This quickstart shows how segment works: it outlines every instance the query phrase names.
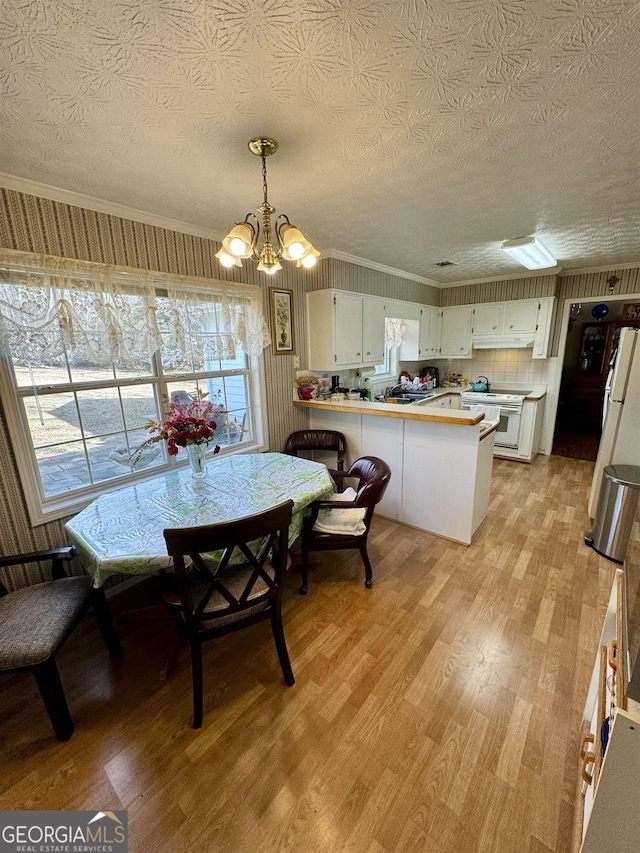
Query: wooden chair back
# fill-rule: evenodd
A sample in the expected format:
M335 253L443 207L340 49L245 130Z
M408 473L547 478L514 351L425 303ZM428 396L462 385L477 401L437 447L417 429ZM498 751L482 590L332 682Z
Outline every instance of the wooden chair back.
M318 450L323 451L334 451L337 456L336 470L340 471L344 470L346 450L346 438L341 432L330 430L303 430L290 433L285 445L284 454L296 456L301 452Z

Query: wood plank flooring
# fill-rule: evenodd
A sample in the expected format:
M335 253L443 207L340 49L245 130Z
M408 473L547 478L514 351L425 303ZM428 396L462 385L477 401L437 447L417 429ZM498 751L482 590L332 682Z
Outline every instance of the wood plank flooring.
M208 645L205 654L205 715L202 730L192 730L189 652L184 649L167 683L157 680L168 632L165 623L120 624L123 651L111 661L90 618L59 654L59 666L77 731L66 745L55 741L31 676L0 679L0 809L129 809L130 851L222 851L299 851L483 853L565 853L571 845L580 722L615 566L582 544L592 463L552 456L539 458L530 466L496 459L490 512L473 546L468 548L377 518L369 545L374 569L374 588L366 591L357 554L322 553L311 573L308 596L297 595L298 575L288 578L283 618L297 684L289 689L282 680L268 623ZM116 598L114 609L128 604Z

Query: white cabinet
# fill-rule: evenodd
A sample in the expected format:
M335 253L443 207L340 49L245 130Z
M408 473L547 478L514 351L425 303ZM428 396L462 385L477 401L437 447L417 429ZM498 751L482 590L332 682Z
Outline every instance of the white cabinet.
M327 369L331 367L362 363L362 338L363 328L362 297L356 294L337 293L333 295L334 311L334 359L333 364L316 364L313 357L313 344L310 348L310 368L315 369ZM309 323L313 322L312 316Z
M543 359L548 357L549 351L551 326L551 322L554 302L554 298L545 298L539 300L539 307L537 325L532 356L533 359Z
M501 334L503 326L504 306L501 302L496 304L478 305L474 306L473 313L473 334L474 338L478 336L495 336Z
M428 399L415 404L421 408L427 408L460 409L459 400L459 395L445 395L439 396L434 399Z
M507 335L529 334L534 335L537 329L537 321L539 306L538 300L531 301L521 300L509 302L504 303L504 334Z
M378 364L384 362L384 335L385 303L383 299L356 293L333 290L310 291L307 295L307 315L309 350L309 369L323 371Z
M385 304L383 300L372 297L364 296L362 300L362 364L380 364L384 362L385 344Z
M533 347L532 358L547 358L548 352L552 312L554 301L553 296L532 300L517 300L495 303L477 304L473 306L473 326L472 330L473 346L477 348L507 348L515 346Z
M420 325L419 348L418 357L421 359L427 357L438 357L440 348L440 339L441 317L440 310L434 307L423 306L420 311Z
M471 358L471 350L472 306L465 306L450 307L441 309L441 316L440 357Z

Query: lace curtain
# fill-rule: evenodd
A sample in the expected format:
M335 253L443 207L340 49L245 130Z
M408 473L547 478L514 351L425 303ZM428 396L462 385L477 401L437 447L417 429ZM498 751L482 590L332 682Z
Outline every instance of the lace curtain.
M395 318L386 318L385 323L385 343L388 349L400 346L405 329L405 325L402 319Z
M13 354L34 351L57 358L65 351L99 364L114 363L126 358L148 358L164 346L178 353L197 353L204 359L234 359L238 347L247 355L258 356L270 341L269 332L262 310L262 293L259 287L156 273L0 249L0 351Z

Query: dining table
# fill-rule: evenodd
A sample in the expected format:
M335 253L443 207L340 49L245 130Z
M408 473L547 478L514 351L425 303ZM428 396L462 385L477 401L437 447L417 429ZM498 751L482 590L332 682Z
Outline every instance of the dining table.
M334 490L331 476L324 464L279 453L235 454L208 460L205 478L194 478L190 468L180 468L101 495L64 525L68 536L84 567L93 578L94 586L101 587L110 575L146 575L173 571L172 559L167 554L163 532L165 528L193 527L236 520L264 511L290 499L294 501L292 522L289 531L289 544L300 534L306 507L315 500L328 498Z

